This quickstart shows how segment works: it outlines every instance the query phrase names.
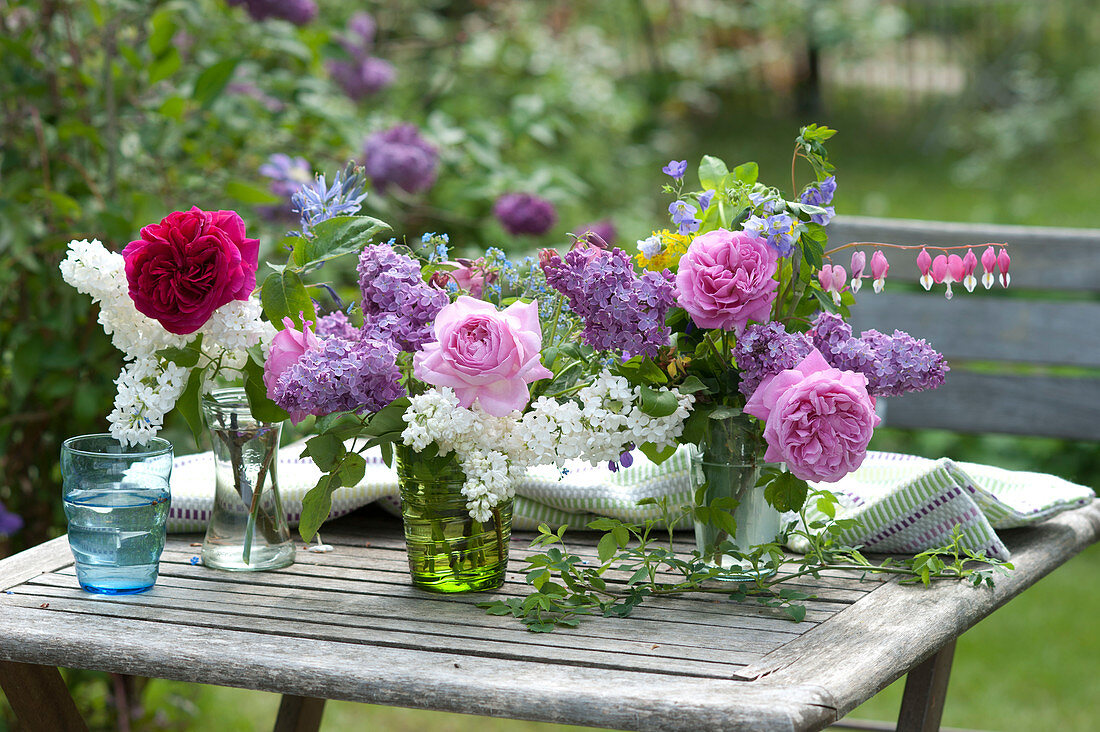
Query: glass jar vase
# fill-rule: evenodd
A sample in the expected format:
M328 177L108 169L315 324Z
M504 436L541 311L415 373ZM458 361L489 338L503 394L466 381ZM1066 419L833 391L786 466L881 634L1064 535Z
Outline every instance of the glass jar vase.
M730 514L737 528L732 535L716 520L703 522L695 519L696 547L707 562L744 575L747 581L757 576L750 563L731 556L721 549L723 542L730 541L742 552L747 552L754 546L775 541L781 530L780 513L765 500L763 488L756 487L762 467L760 455L762 443L754 418L743 413L709 420L706 437L692 454L692 487L697 505L709 505L718 498L726 506L713 509Z
M492 590L502 586L507 565L514 499L509 498L492 509L490 519L484 522L473 519L467 507L467 498L460 492L466 479L453 453L445 457L424 457L407 446L395 445L395 453L409 568L414 586L433 592L454 593Z
M216 389L201 400L202 413L210 435L214 454L216 485L214 505L201 552L203 564L212 568L235 571L260 571L280 568L293 564L295 551L279 492L277 473L277 456L282 424L259 421L251 414L244 388Z

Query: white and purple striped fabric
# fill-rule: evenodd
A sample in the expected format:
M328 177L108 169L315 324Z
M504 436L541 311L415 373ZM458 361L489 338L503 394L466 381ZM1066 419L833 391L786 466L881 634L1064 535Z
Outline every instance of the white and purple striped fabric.
M1009 559L1008 551L994 530L1027 525L1090 502L1095 496L1092 490L1052 475L1008 470L946 459L933 460L894 453L870 452L860 468L835 484L816 484L839 495L843 509L838 517L859 518L859 525L839 536L841 541L874 552L911 554L947 544L956 525L962 526L965 546L994 558ZM533 468L516 488L514 528L531 529L541 523L579 527L601 515L634 522L657 517L656 508L636 506L639 499L665 497L685 503L691 500L689 452L683 448L667 461L657 466L636 451L633 466L615 472L581 463L571 464L565 476L553 468ZM172 505L167 529L174 532L204 531L214 496L214 471L211 453L176 458L172 478ZM376 450L367 454L367 472L361 484L334 492L331 519L379 499L385 509L399 513L396 476ZM320 474L311 461L297 458L301 445L284 447L278 461L280 492L292 526L297 523L304 494L314 486ZM794 551L804 548L792 541ZM811 511L811 518L823 518Z

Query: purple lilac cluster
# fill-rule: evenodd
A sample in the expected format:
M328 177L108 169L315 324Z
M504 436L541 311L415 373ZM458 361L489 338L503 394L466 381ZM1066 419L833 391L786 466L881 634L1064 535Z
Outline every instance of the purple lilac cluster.
M417 193L428 189L434 184L437 175L438 159L436 148L425 140L414 124L400 124L390 129L374 133L367 138L364 144L364 167L374 186L381 192L392 184L409 193Z
M308 414L321 415L354 410L360 413L375 412L406 393L400 385L401 374L396 364L397 350L389 341L375 339L349 340L333 336L323 340L320 345L308 350L278 377L272 397L273 401L291 414L295 423Z
M18 515L6 509L2 502L0 505L0 537L10 536L22 528L23 524L22 518Z
M740 374L739 391L747 397L751 396L765 378L796 366L813 350L813 343L805 333L788 333L779 322L771 322L749 325L738 339L733 352Z
M352 323L344 312L337 310L333 312L318 318L315 329L315 334L320 338L335 337L351 341L362 339L363 332Z
M532 194L514 192L505 194L498 198L493 207L493 214L510 235L540 235L545 233L556 223L557 214L552 202Z
M348 23L348 33L337 40L350 57L350 60L330 60L327 65L330 74L352 100L359 101L384 89L392 84L396 75L395 69L390 62L372 55L376 25L371 15L365 12L361 12L354 15Z
M564 258L554 254L541 263L548 284L567 298L570 307L585 323L581 337L596 350L622 350L625 357L641 354L656 358L660 347L669 345L670 329L665 324L665 317L676 298L672 275L667 269L659 273L647 271L639 277L634 273L629 256L618 247L610 252L589 247L579 247L568 252Z
M811 220L815 223L822 225L827 225L835 215L835 207L831 205L836 191L836 181L835 176L829 176L823 180L806 187L800 196L800 203L821 207L826 211L824 213L811 215Z
M863 332L859 338L852 337L851 327L838 315L822 312L815 321L809 334L814 344L828 362L838 369L860 372L868 378L868 392L874 396L888 397L935 388L943 384L949 369L943 356L922 339L917 339L897 329L891 336L872 329Z
M398 253L386 244L366 246L361 252L358 265L359 283L363 298L362 305L365 337L389 339L401 350L412 352L434 339L432 324L436 314L450 301L446 292L423 281L419 264L412 258Z
M229 6L244 6L251 17L255 20L260 21L270 18L274 18L286 20L301 27L313 20L317 13L317 6L314 0L228 0Z

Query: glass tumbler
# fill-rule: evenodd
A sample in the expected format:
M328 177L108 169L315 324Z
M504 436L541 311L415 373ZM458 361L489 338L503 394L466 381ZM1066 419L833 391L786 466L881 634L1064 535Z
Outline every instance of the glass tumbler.
M145 445L124 446L108 433L68 438L61 447L64 509L68 520L68 537L79 584L86 591L103 594L132 594L150 589L157 579L159 560L165 544L167 519L170 505L170 479L173 462L173 447L167 440L153 437Z

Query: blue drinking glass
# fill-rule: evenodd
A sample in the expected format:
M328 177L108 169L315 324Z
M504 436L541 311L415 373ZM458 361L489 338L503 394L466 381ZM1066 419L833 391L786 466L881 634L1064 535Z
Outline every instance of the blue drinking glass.
M173 446L162 438L152 438L143 446L124 446L108 433L69 438L61 446L64 509L68 520L68 537L80 586L86 591L103 594L132 594L150 589L157 580L159 561L166 539L166 522L170 505L169 483L173 461Z

